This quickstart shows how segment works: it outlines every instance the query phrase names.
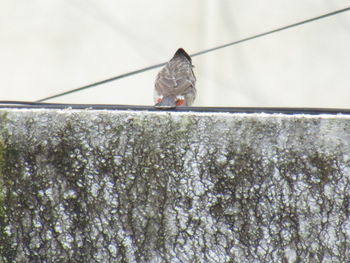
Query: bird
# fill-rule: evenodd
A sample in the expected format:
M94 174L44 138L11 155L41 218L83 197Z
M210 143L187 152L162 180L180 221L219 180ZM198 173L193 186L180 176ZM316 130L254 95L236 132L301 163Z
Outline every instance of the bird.
M196 78L193 71L192 59L186 52L183 48L179 48L176 52L173 57L160 71L157 75L155 82L154 96L155 108L164 109L175 108L178 106L191 106L196 96L196 90L195 86Z

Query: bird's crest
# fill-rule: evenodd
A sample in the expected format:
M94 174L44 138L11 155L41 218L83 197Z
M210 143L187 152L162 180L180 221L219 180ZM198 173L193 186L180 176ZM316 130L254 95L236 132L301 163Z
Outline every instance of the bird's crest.
M191 58L183 48L179 48L174 55L174 59L176 57L183 56L187 58L191 63L192 61L192 59Z

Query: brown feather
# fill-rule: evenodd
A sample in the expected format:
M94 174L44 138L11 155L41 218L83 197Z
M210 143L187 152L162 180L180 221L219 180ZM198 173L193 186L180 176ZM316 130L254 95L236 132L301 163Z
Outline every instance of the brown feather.
M186 106L192 104L196 93L195 85L196 79L193 72L192 67L193 67L190 56L181 48L177 50L177 51L173 57L166 65L158 74L156 78L155 87L155 92L156 98L162 97L163 98L171 96L175 98L178 96L182 96L185 98Z

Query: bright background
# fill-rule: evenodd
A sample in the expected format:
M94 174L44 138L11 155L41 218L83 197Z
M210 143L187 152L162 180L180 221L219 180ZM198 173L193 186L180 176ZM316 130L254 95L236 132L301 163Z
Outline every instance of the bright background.
M190 54L326 13L350 6L349 0L219 0L151 0L147 1L127 0L0 0L0 100L21 100L32 101L131 71L170 60L177 48L182 47ZM315 107L327 107L350 108L350 11L325 19L193 58L197 80L198 96L194 106ZM154 80L160 68L52 100L48 102L152 105Z

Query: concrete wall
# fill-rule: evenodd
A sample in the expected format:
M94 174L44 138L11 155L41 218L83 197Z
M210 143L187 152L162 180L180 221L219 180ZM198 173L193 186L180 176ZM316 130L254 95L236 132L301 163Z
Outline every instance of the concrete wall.
M0 262L125 262L350 262L350 228L349 205L350 181L350 115L266 114L122 111L96 110L0 109L0 116Z

